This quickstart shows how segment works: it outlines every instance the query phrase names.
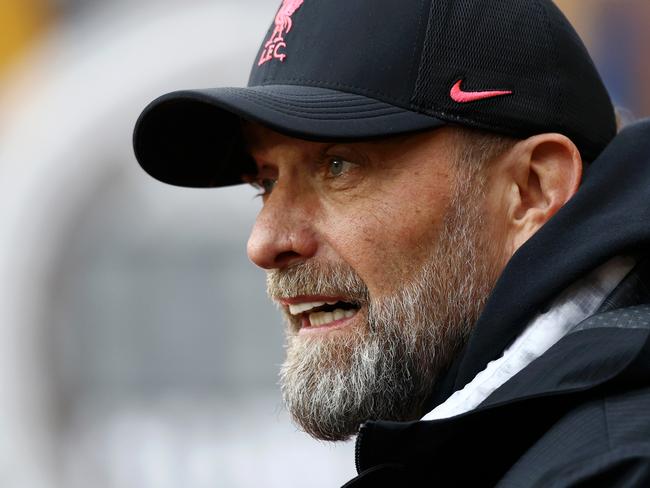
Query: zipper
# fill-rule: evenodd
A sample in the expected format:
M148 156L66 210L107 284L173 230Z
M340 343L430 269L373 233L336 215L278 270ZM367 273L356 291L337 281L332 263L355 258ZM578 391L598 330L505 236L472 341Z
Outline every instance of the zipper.
M367 428L366 423L364 423L360 426L355 443L355 467L358 474L361 474L361 462L360 458L361 454L361 447L362 439Z

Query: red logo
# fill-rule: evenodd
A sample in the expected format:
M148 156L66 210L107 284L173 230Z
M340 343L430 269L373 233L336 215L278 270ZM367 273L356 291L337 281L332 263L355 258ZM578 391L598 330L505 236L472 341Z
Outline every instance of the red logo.
M292 21L291 17L302 4L304 0L284 0L275 18L275 28L269 40L265 43L264 48L258 63L259 66L272 59L278 59L282 62L286 58L286 54L280 52L280 49L285 48L286 44L284 40L284 35L290 31L292 27Z
M453 100L458 103L467 103L502 96L509 95L513 93L512 91L500 90L486 91L468 92L461 90L462 79L455 83L451 90L450 95Z

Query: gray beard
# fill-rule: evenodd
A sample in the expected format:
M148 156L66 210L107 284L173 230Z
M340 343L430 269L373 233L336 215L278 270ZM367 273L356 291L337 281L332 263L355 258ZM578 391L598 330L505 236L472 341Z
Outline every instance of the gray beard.
M387 298L373 300L363 282L349 266L307 262L282 270L274 270L267 275L268 291L271 297L303 295L346 296L362 305L358 313L365 327L354 326L340 334L325 334L315 337L298 335L299 321L287 314L287 357L280 371L280 383L285 404L295 422L313 437L325 440L344 440L355 434L362 423L368 420L408 421L421 418L436 379L466 343L498 276L498 261L486 235L481 184L469 178L466 188L457 188L447 211L442 230L420 272Z

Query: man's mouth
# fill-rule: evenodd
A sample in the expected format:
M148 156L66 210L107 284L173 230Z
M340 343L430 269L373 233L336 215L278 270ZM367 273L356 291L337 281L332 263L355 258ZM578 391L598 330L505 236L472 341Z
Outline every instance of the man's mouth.
M301 326L301 330L305 329L328 328L343 326L347 321L355 316L360 308L359 304L335 298L323 300L310 300L294 298L287 300L283 300L283 304L288 307L288 310L291 316L299 320Z

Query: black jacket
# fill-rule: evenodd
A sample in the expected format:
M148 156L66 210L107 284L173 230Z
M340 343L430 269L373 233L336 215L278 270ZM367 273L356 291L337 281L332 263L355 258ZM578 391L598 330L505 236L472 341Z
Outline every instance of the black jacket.
M583 321L544 354L494 392L475 410L447 419L404 423L377 421L364 423L357 439L356 459L359 476L344 486L351 488L393 486L497 486L501 487L628 486L650 486L650 120L626 128L589 167L579 192L514 255L500 278L464 350L439 381L430 401L432 409L465 385L492 360L498 358L535 315L570 284L616 255L636 255L639 263L618 286L595 315Z

